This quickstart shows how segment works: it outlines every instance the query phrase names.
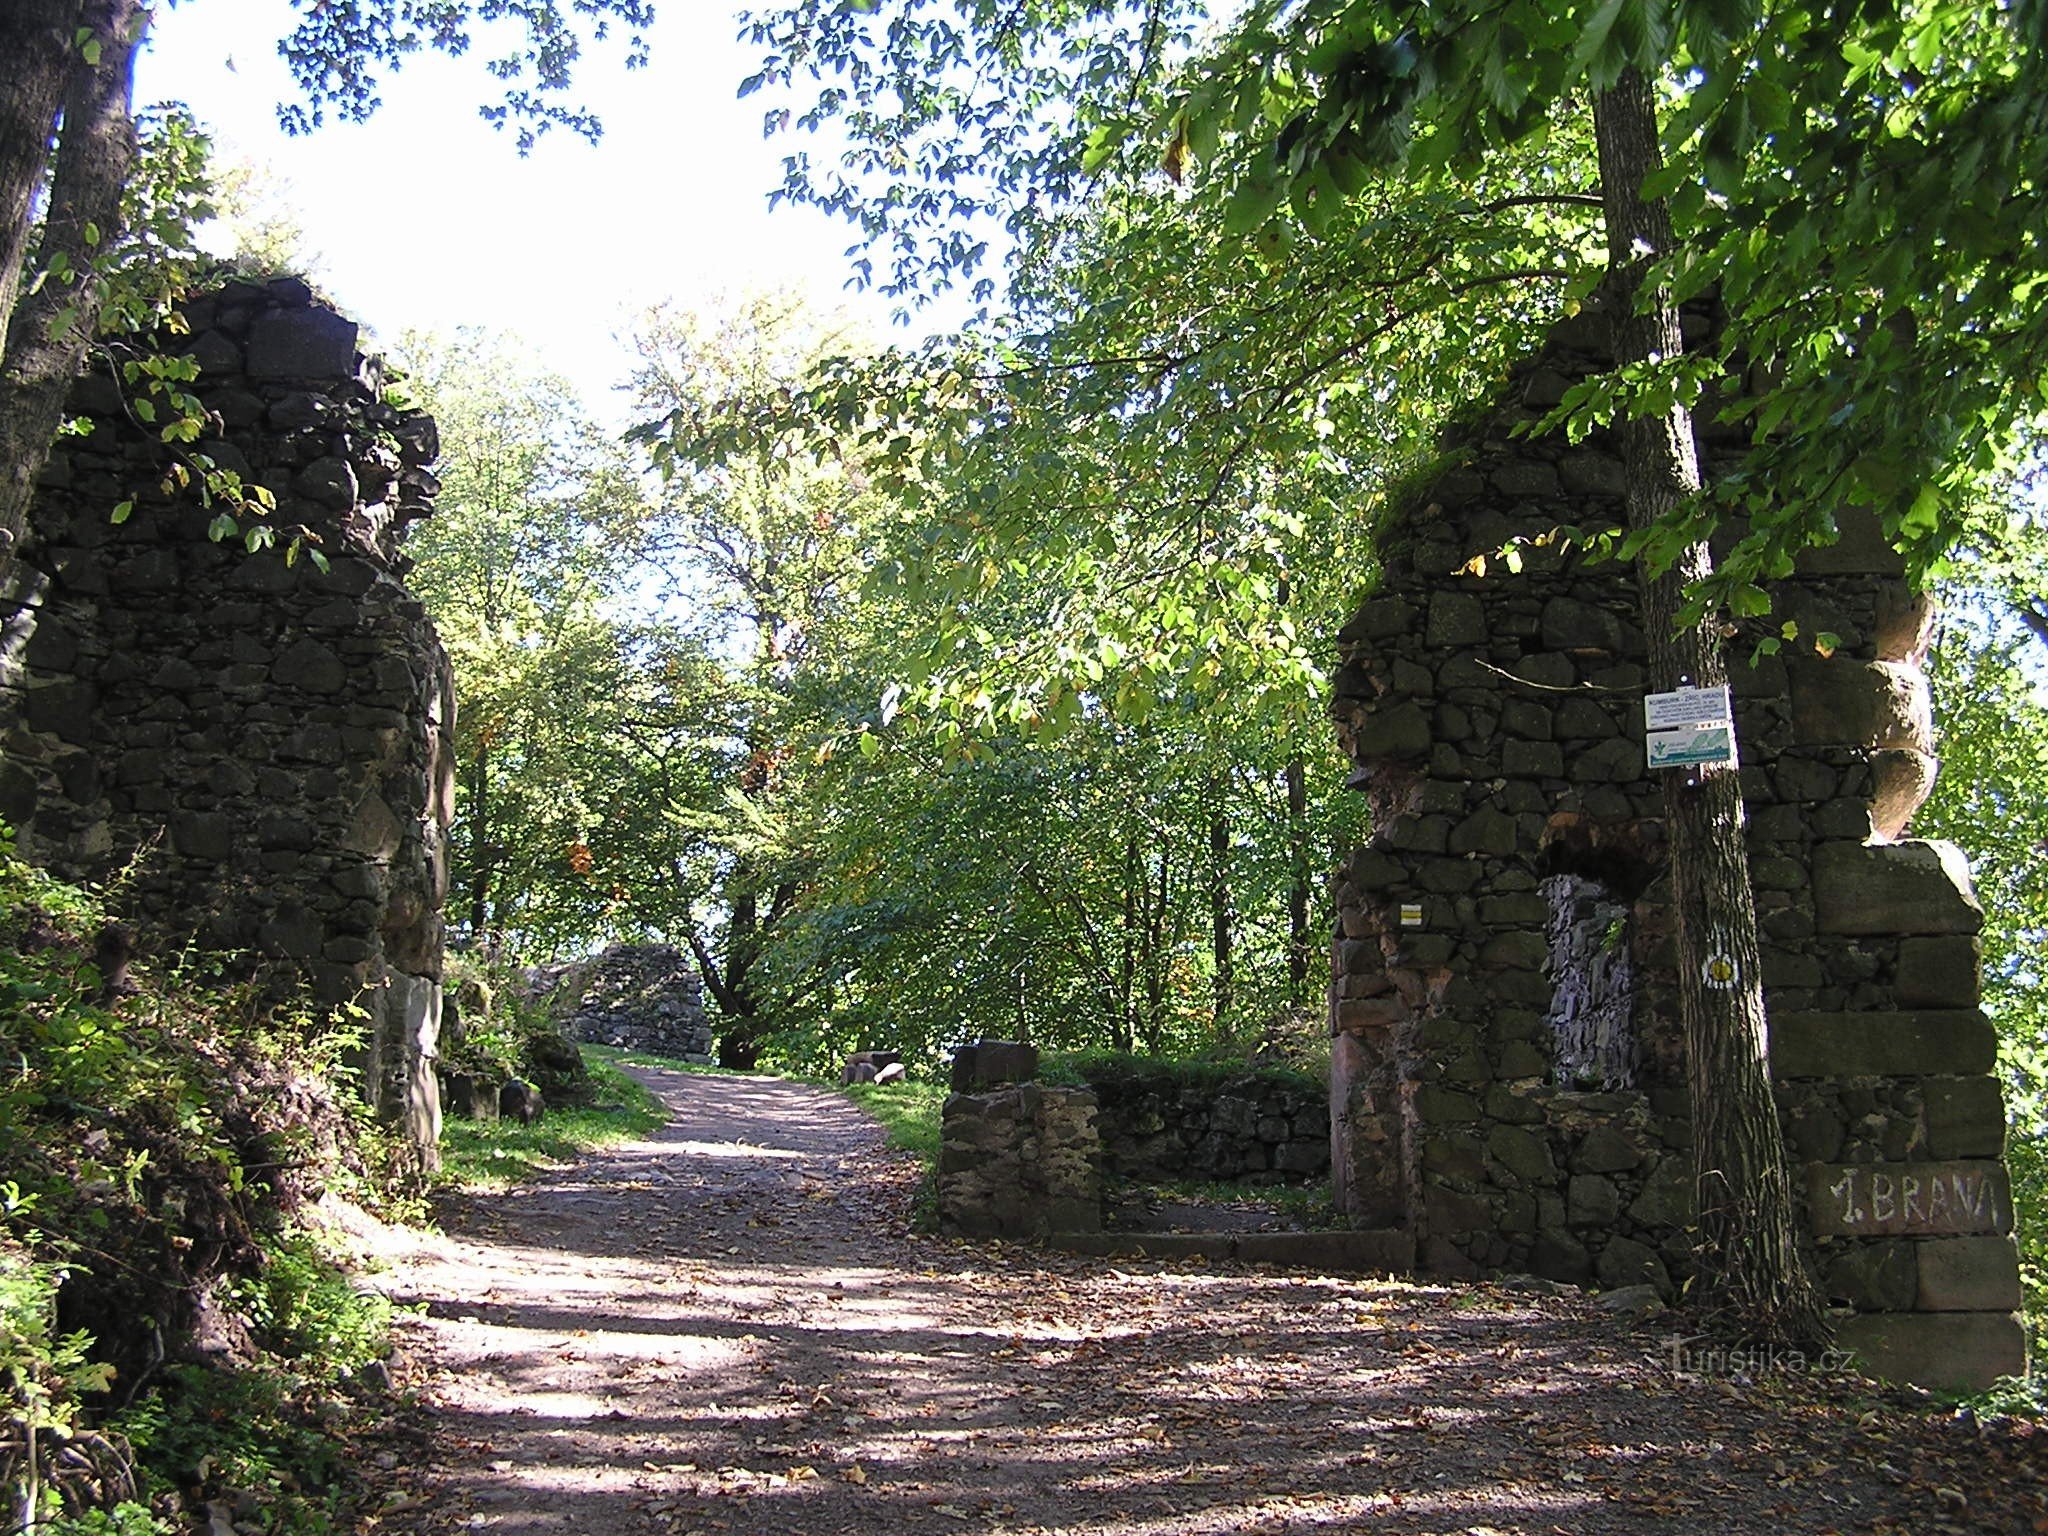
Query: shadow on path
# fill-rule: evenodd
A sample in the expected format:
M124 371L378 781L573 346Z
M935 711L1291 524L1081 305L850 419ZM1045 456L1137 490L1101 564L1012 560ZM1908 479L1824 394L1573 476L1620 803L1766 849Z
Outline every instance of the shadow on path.
M664 1130L525 1190L456 1202L444 1240L423 1243L390 1278L395 1296L422 1304L410 1326L436 1424L428 1461L399 1471L384 1532L909 1534L972 1531L1166 1533L1381 1531L1433 1536L1599 1536L1694 1529L1719 1533L2027 1531L2041 1513L2038 1449L2010 1438L1989 1443L1891 1412L1823 1413L1805 1399L1671 1374L1655 1332L1633 1334L1580 1303L1496 1291L1067 1258L923 1237L906 1226L918 1171L844 1098L788 1082L640 1071L673 1115Z

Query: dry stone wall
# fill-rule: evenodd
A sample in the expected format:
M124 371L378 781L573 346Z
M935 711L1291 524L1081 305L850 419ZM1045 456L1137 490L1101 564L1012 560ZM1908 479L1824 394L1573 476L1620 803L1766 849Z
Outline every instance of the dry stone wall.
M118 905L161 946L191 944L240 968L307 985L321 1006L359 999L370 1012L365 1080L430 1157L440 1115L432 1063L438 1039L453 706L449 665L425 611L404 585L403 531L432 510L437 433L429 416L385 404L380 363L359 353L357 327L289 280L229 287L187 307L191 333L159 344L197 357L213 435L196 447L277 496L277 525L305 527L329 565L209 540L210 511L159 488L170 460L156 434L137 421L110 373L83 378L70 402L85 431L60 441L43 478L0 614L0 810L31 860L77 879L112 877ZM109 510L132 497L134 515L116 526Z
M1033 1081L1038 1067L1038 1051L1028 1044L982 1040L958 1048L951 1066L951 1091L942 1107L936 1202L944 1230L969 1237L1033 1240L1059 1233L1095 1232L1102 1227L1102 1206L1095 1094L1087 1088L1049 1086Z
M1643 764L1644 646L1632 571L1547 546L1524 546L1519 574L1497 552L1563 525L1618 525L1623 515L1621 465L1608 443L1511 438L1605 357L1597 319L1569 321L1515 378L1507 403L1466 434L1388 528L1380 587L1342 629L1333 714L1374 820L1373 838L1341 867L1331 995L1333 1162L1340 1206L1356 1224L1412 1231L1429 1268L1531 1270L1561 1280L1674 1289L1687 1273L1693 1185L1668 871L1658 786ZM1811 553L1774 594L1778 610L1731 642L1738 657L1786 620L1837 639L1829 656L1803 645L1735 669L1733 685L1778 1093L1811 1259L1833 1301L1854 1312L1842 1335L1882 1371L1957 1386L2021 1367L2017 1276L1992 1030L1978 1006L1978 911L1960 852L1904 834L1935 773L1924 662L1931 610L1870 526L1845 517L1841 543Z
M1303 1075L1279 1072L1241 1072L1228 1076L1159 1064L1136 1062L1086 1074L1097 1101L1102 1171L1106 1176L1145 1182L1210 1181L1265 1185L1298 1184L1327 1177L1330 1166L1328 1095L1323 1083Z
M561 968L557 974L536 977L537 987L549 995L552 1010L571 1039L680 1059L691 1064L712 1065L713 1032L702 1002L702 983L693 960L671 945L615 945L589 960Z

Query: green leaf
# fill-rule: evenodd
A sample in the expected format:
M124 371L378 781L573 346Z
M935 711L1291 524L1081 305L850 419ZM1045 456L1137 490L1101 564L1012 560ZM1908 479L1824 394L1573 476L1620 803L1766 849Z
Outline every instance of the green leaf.
M1240 180L1225 210L1224 227L1229 234L1248 235L1266 223L1278 207L1286 190L1277 166L1253 170Z
M118 525L125 523L132 514L135 504L131 498L117 503L110 515L110 520L113 524Z
M1575 74L1586 74L1597 91L1611 86L1628 63L1622 49L1612 46L1616 41L1616 27L1622 12L1632 0L1605 0L1587 20L1571 59L1571 71Z

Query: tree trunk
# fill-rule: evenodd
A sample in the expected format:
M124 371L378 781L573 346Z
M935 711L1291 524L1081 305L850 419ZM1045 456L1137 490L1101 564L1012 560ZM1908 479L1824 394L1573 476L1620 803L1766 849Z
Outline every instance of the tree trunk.
M8 61L0 76L0 346L18 296L21 274L34 223L36 195L48 164L50 148L70 66L80 58L72 41L81 19L81 0L14 0L0 8L0 60Z
M1310 972L1310 945L1309 920L1311 897L1305 761L1297 754L1290 757L1284 768L1286 798L1287 836L1290 876L1288 895L1288 968L1291 1000L1298 1003L1304 1000Z
M98 48L98 63L87 64L82 54L72 54L62 100L62 122L38 256L42 267L62 258L77 275L76 282L49 281L16 302L9 313L4 363L0 363L0 582L5 580L23 536L34 488L62 419L64 403L95 329L103 289L94 271L95 258L118 233L122 193L137 151L130 109L132 64L147 17L140 0L89 0L71 8L76 27L88 29ZM48 141L47 123L35 139L38 149ZM11 20L0 32L1 44L18 24Z
M1699 1209L1699 1259L1705 1301L1750 1343L1810 1344L1825 1335L1819 1300L1797 1250L1782 1134L1770 1081L1756 914L1747 864L1739 780L1733 769L1661 770L1677 927L1678 983L1687 1051ZM1640 196L1644 179L1662 163L1650 83L1631 70L1597 98L1594 113L1610 254L1609 303L1616 365L1675 356L1682 347L1680 319L1668 292L1643 293L1647 265L1673 246L1668 209ZM1712 571L1709 548L1700 541L1662 574L1641 573L1652 688L1715 687L1728 680L1720 639L1713 627L1677 622L1687 587ZM1696 493L1702 484L1691 417L1681 406L1659 418L1629 418L1620 431L1630 527L1646 527ZM1732 961L1733 985L1708 985L1708 961Z
M1215 788L1219 807L1212 812L1209 829L1211 934L1213 979L1212 1031L1221 1039L1234 999L1234 941L1235 919L1230 882L1230 821L1221 804L1224 791L1220 782Z
M471 944L483 953L489 953L490 888L492 875L490 778L489 773L490 751L488 745L480 745L474 760L467 811L471 863L469 891Z

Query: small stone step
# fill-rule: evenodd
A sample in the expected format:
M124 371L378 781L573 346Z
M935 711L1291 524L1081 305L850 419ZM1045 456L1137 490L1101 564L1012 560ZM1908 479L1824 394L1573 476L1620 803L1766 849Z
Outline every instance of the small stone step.
M1052 1234L1044 1243L1057 1251L1096 1257L1140 1257L1271 1264L1277 1267L1323 1273L1406 1273L1414 1267L1413 1235L1398 1229L1379 1230L1242 1233L1088 1233Z

